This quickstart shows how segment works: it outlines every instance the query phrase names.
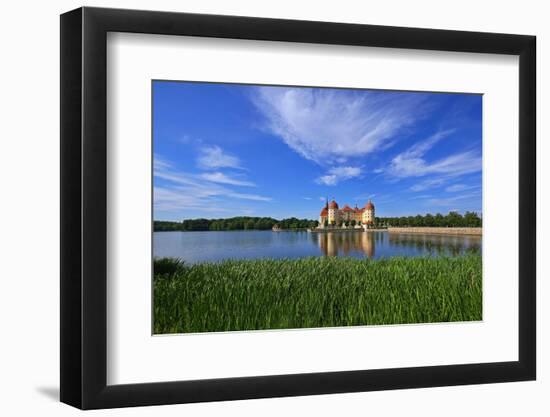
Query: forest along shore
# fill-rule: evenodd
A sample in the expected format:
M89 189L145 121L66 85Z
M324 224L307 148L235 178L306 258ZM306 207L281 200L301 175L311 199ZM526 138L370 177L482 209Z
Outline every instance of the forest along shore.
M482 236L482 227L389 227L387 232L394 233L410 233L433 234L438 234L461 235L471 235Z

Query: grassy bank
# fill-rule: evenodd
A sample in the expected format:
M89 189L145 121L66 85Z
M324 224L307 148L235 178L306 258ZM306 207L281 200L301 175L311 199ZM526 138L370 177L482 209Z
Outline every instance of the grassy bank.
M345 258L306 258L291 260L240 260L186 265L165 259L155 260L154 294L154 330L155 334L218 331L325 327L482 320L482 262L479 254L453 258L393 258L386 260L376 260Z

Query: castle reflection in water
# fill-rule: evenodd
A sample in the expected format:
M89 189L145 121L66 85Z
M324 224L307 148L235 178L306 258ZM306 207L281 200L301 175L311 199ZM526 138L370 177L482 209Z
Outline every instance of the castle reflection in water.
M431 235L423 234L408 234L381 232L351 232L338 232L312 233L311 238L318 246L325 256L365 256L369 258L392 256L406 256L420 254L438 256L456 256L467 253L481 253L481 237L473 236ZM392 248L391 254L386 252L388 248ZM377 254L377 246L380 250Z
M375 240L383 237L381 233L355 232L328 232L324 233L312 234L313 239L317 238L319 247L325 256L344 256L357 255L358 253L362 253L372 259L375 255Z

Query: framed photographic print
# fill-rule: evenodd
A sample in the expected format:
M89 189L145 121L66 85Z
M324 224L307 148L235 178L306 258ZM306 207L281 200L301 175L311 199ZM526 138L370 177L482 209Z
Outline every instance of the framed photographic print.
M146 11L82 8L61 15L61 401L85 409L533 380L536 374L535 259L535 38L531 36Z

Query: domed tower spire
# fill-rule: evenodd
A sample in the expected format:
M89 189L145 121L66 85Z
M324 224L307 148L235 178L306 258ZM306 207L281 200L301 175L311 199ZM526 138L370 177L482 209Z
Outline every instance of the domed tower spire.
M373 224L375 219L375 208L370 198L368 202L365 206L365 210L363 216L363 222L367 224Z
M334 198L333 198L328 205L328 222L333 225L338 224L339 218L339 207Z

